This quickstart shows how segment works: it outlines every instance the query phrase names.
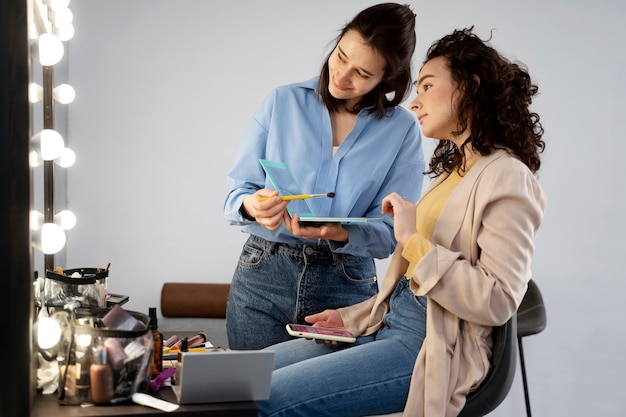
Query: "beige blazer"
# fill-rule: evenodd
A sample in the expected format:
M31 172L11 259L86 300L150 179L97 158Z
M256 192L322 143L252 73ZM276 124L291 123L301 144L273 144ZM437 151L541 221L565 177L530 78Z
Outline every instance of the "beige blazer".
M545 209L546 197L536 178L524 164L504 150L499 150L488 156L481 157L454 190L445 204L433 232L432 242L435 246L417 264L411 275L411 289L417 295L427 295L427 335L415 364L404 416L419 417L453 417L458 415L464 406L467 394L481 383L488 370L491 353L491 329L506 322L516 311L524 295L531 276L531 260L534 250L534 240ZM371 334L381 326L383 316L388 310L388 300L398 281L405 275L408 263L402 256L402 247L396 247L378 295L359 304L341 309L342 318L348 330L357 335ZM444 179L443 175L433 181L427 193Z

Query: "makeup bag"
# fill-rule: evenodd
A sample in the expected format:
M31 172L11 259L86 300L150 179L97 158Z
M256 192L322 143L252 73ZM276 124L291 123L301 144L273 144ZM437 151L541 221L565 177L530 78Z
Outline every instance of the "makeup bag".
M55 271L47 270L44 282L44 306L50 310L66 309L69 304L69 309L78 308L106 308L107 282L109 271L103 268L78 268L76 269L67 269L62 271Z
M138 312L126 311L117 305L110 309L76 309L70 322L70 331L66 338L65 345L56 356L59 369L59 379L58 398L60 403L74 405L85 403L106 404L130 400L133 394L147 391L151 372L150 364L153 352L153 341L149 326L149 316Z

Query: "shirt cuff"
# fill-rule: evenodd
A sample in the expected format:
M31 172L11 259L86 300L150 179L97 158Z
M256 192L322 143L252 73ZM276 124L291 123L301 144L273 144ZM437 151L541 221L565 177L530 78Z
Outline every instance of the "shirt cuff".
M239 209L239 212L243 219L250 221L256 221L256 219L248 214L245 209L243 204L242 204Z

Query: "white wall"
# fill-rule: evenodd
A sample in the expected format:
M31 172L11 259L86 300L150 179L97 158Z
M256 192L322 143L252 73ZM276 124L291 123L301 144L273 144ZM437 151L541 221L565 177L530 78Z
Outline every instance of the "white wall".
M78 93L69 110L68 141L79 159L68 173L69 208L78 215L78 226L68 233L67 268L111 264L110 291L130 295L129 309L144 311L158 303L161 286L166 281L229 282L245 236L222 220L226 173L235 157L241 132L264 95L277 85L306 79L317 74L323 57L340 27L358 11L375 2L354 0L274 1L138 0L72 1L76 34L69 44L69 80ZM474 25L485 37L493 27L493 44L507 55L525 62L542 92L534 104L544 123L547 147L540 179L549 197L549 206L537 244L533 270L548 307L548 327L542 334L525 339L533 409L536 416L623 416L626 327L626 275L621 268L626 228L622 160L626 152L623 128L623 100L626 95L623 21L626 5L618 0L543 1L453 0L436 2L411 2L417 14L418 47L414 61L417 70L430 43L453 29ZM518 377L509 396L493 416L525 416L522 391Z

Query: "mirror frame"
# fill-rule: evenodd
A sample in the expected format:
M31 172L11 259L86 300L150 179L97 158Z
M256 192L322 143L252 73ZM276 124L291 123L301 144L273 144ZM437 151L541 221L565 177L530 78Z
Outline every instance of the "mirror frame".
M0 294L0 325L6 333L5 340L10 342L3 344L4 373L7 378L0 391L0 415L29 415L35 393L35 364L33 358L32 323L34 315L32 250L29 217L31 206L32 181L29 160L31 136L31 108L28 98L28 88L30 81L30 52L28 36L28 11L27 0L0 0L0 96L0 264L3 270L2 279L6 284Z

